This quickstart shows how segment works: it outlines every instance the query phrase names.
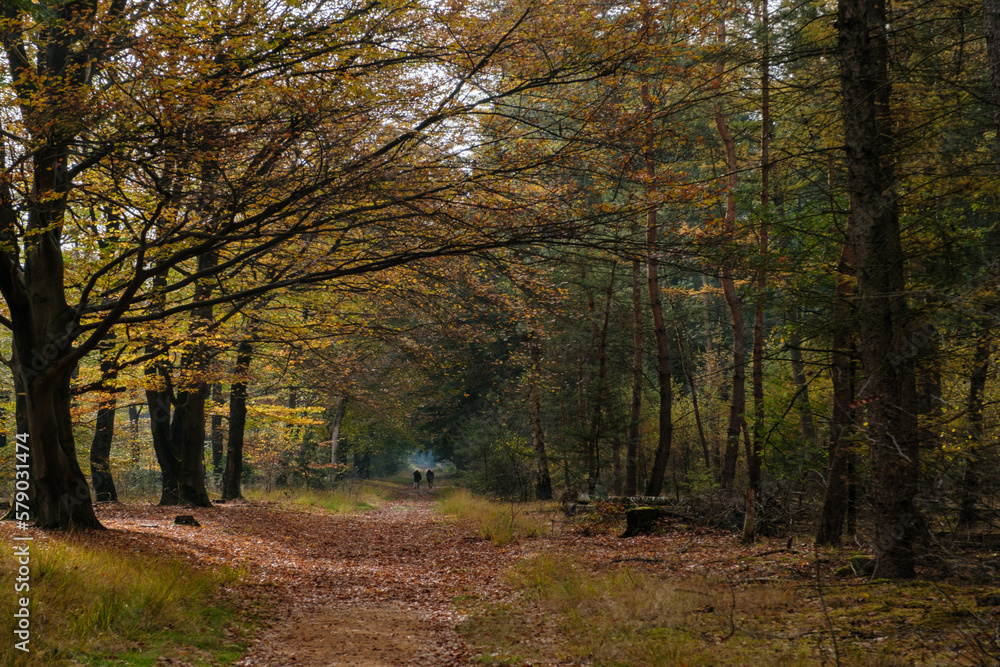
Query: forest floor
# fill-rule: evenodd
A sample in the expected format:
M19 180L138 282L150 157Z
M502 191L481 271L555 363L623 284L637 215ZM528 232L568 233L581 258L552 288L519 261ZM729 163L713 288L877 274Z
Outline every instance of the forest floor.
M805 542L775 538L744 547L733 534L686 525L668 525L662 534L619 539L621 526L600 517L570 521L552 513L545 535L496 546L464 522L448 518L434 509L438 492L399 487L390 499L367 511L337 514L287 503L239 502L207 508L161 508L149 503L99 504L98 515L109 530L57 538L184 560L200 568L231 567L242 574L228 594L230 604L244 609L248 617L265 608L264 620L239 666L333 665L366 666L397 665L758 664L820 664L899 665L992 664L998 625L992 608L977 608L975 598L989 591L990 580L932 577L915 582L874 581L834 574L850 559L850 551L815 551ZM540 561L570 563L568 571L588 576L553 595L541 570L523 567ZM617 609L604 606L615 592L637 585L639 607ZM159 659L164 665L212 664L181 647ZM646 645L642 654L605 654L624 632L629 646ZM178 513L194 513L201 527L172 525ZM601 629L602 617L614 627Z

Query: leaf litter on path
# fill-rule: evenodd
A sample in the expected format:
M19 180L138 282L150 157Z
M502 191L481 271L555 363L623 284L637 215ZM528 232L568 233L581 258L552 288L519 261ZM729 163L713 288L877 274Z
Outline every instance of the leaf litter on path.
M331 514L323 511L270 504L236 503L183 510L194 514L202 527L175 526L172 522L179 509L145 504L101 504L98 515L109 531L67 535L66 539L185 560L198 567L230 567L243 573L235 594L239 598L266 597L273 610L268 624L239 665L251 666L318 665L397 665L412 664L461 665L470 663L469 651L455 628L465 615L454 607L455 597L472 595L497 599L511 595L501 577L516 555L475 537L468 529L435 513L427 496L415 497L357 514Z

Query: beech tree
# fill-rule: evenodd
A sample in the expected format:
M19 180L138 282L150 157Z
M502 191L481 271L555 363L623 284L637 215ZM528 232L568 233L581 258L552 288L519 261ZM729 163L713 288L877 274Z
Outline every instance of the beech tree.
M464 117L487 117L501 101L526 91L604 77L629 55L625 41L578 39L565 49L564 30L580 31L586 21L572 11L529 2L508 5L501 13L400 3L316 3L293 7L244 2L210 7L77 0L59 5L5 5L2 31L7 67L2 148L0 289L9 312L2 321L14 333L11 366L26 397L38 526L74 528L98 527L87 484L77 461L70 414L70 379L75 367L118 324L129 326L253 297L283 287L376 271L431 256L449 256L541 240L556 241L587 222L575 214L566 189L537 181L538 164L510 152L503 162L477 160L470 147L482 138ZM534 47L549 54L508 77L498 76L497 63L521 58ZM244 268L256 262L285 263L265 281L245 280ZM92 250L111 224L120 225L114 250L100 254ZM616 17L608 12L599 18L614 35ZM206 503L196 484L184 500ZM504 141L532 142L528 131Z

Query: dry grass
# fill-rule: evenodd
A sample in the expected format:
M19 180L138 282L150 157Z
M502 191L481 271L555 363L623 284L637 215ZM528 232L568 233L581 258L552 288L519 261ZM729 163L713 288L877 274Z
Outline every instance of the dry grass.
M2 540L0 546L10 562L0 569L0 589L12 592L0 600L0 632L8 639L0 644L0 665L106 664L107 655L138 651L164 642L192 646L208 640L203 649L210 660L237 656L242 646L204 634L218 632L226 625L228 613L214 602L217 590L238 580L241 573L225 568L217 572L199 571L173 561L159 561L137 555L41 540L31 541L29 591L20 593L30 599L30 653L15 649L13 640L17 560L12 555L14 542ZM145 664L138 656L135 661L120 664Z
M815 664L815 646L788 647L777 652L769 642L753 639L756 629L770 616L787 613L795 604L790 589L755 586L733 587L724 582L697 580L678 582L624 568L599 574L588 573L572 560L543 556L521 564L512 576L512 582L535 608L541 625L523 622L523 608L497 607L466 625L467 636L495 647L493 653L509 657L497 663L537 660L543 662L568 658L598 665L670 665L753 664L798 665ZM532 649L525 635L532 627L539 635ZM543 637L560 637L555 646ZM741 640L728 642L739 631Z
M466 489L452 488L438 503L437 508L442 512L472 523L481 536L499 546L509 543L517 539L544 535L550 528L545 520L536 516L537 504L529 503L500 503L477 497Z
M286 502L325 509L334 513L362 511L379 506L383 498L376 487L366 483L353 482L342 485L330 490L298 489L279 489L268 491L252 489L246 490L244 494L247 500L262 502Z

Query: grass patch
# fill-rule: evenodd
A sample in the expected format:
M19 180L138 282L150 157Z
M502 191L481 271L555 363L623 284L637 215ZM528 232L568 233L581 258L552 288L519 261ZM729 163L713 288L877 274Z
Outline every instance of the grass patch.
M545 520L535 515L541 506L536 503L500 503L477 497L466 489L451 487L436 504L440 512L454 516L472 523L480 536L491 541L499 547L520 538L544 535L550 529Z
M240 621L221 599L220 588L237 582L241 573L225 568L217 572L200 571L175 561L163 561L106 549L36 540L31 543L29 592L14 594L17 562L11 555L14 542L0 542L9 562L0 567L0 589L11 593L0 597L0 631L6 639L0 643L0 665L122 664L127 665L153 665L160 657L177 658L199 666L233 662L247 649L242 632L234 624ZM16 595L30 598L30 653L25 653L13 646Z
M378 507L383 499L377 488L365 483L348 483L329 490L299 489L273 490L269 492L258 490L245 491L245 497L249 500L263 502L289 502L310 507L322 508L334 513L345 513L363 511Z
M779 644L763 639L760 631L771 617L786 614L793 606L793 594L786 588L751 586L731 588L727 583L694 580L679 582L624 569L598 574L586 573L571 560L541 557L521 564L512 575L513 582L535 609L533 620L522 607L495 606L465 622L460 629L469 641L482 650L486 664L514 664L526 660L565 660L597 665L698 665L743 664L806 665L816 664L816 644Z
M515 604L482 604L458 627L483 664L563 663L613 666L634 665L801 665L834 664L870 667L921 664L997 664L1000 615L990 608L976 607L976 586L923 582L829 582L822 585L803 580L732 583L724 580L635 571L627 567L591 570L573 557L542 556L522 563L510 574L511 584L521 592Z

